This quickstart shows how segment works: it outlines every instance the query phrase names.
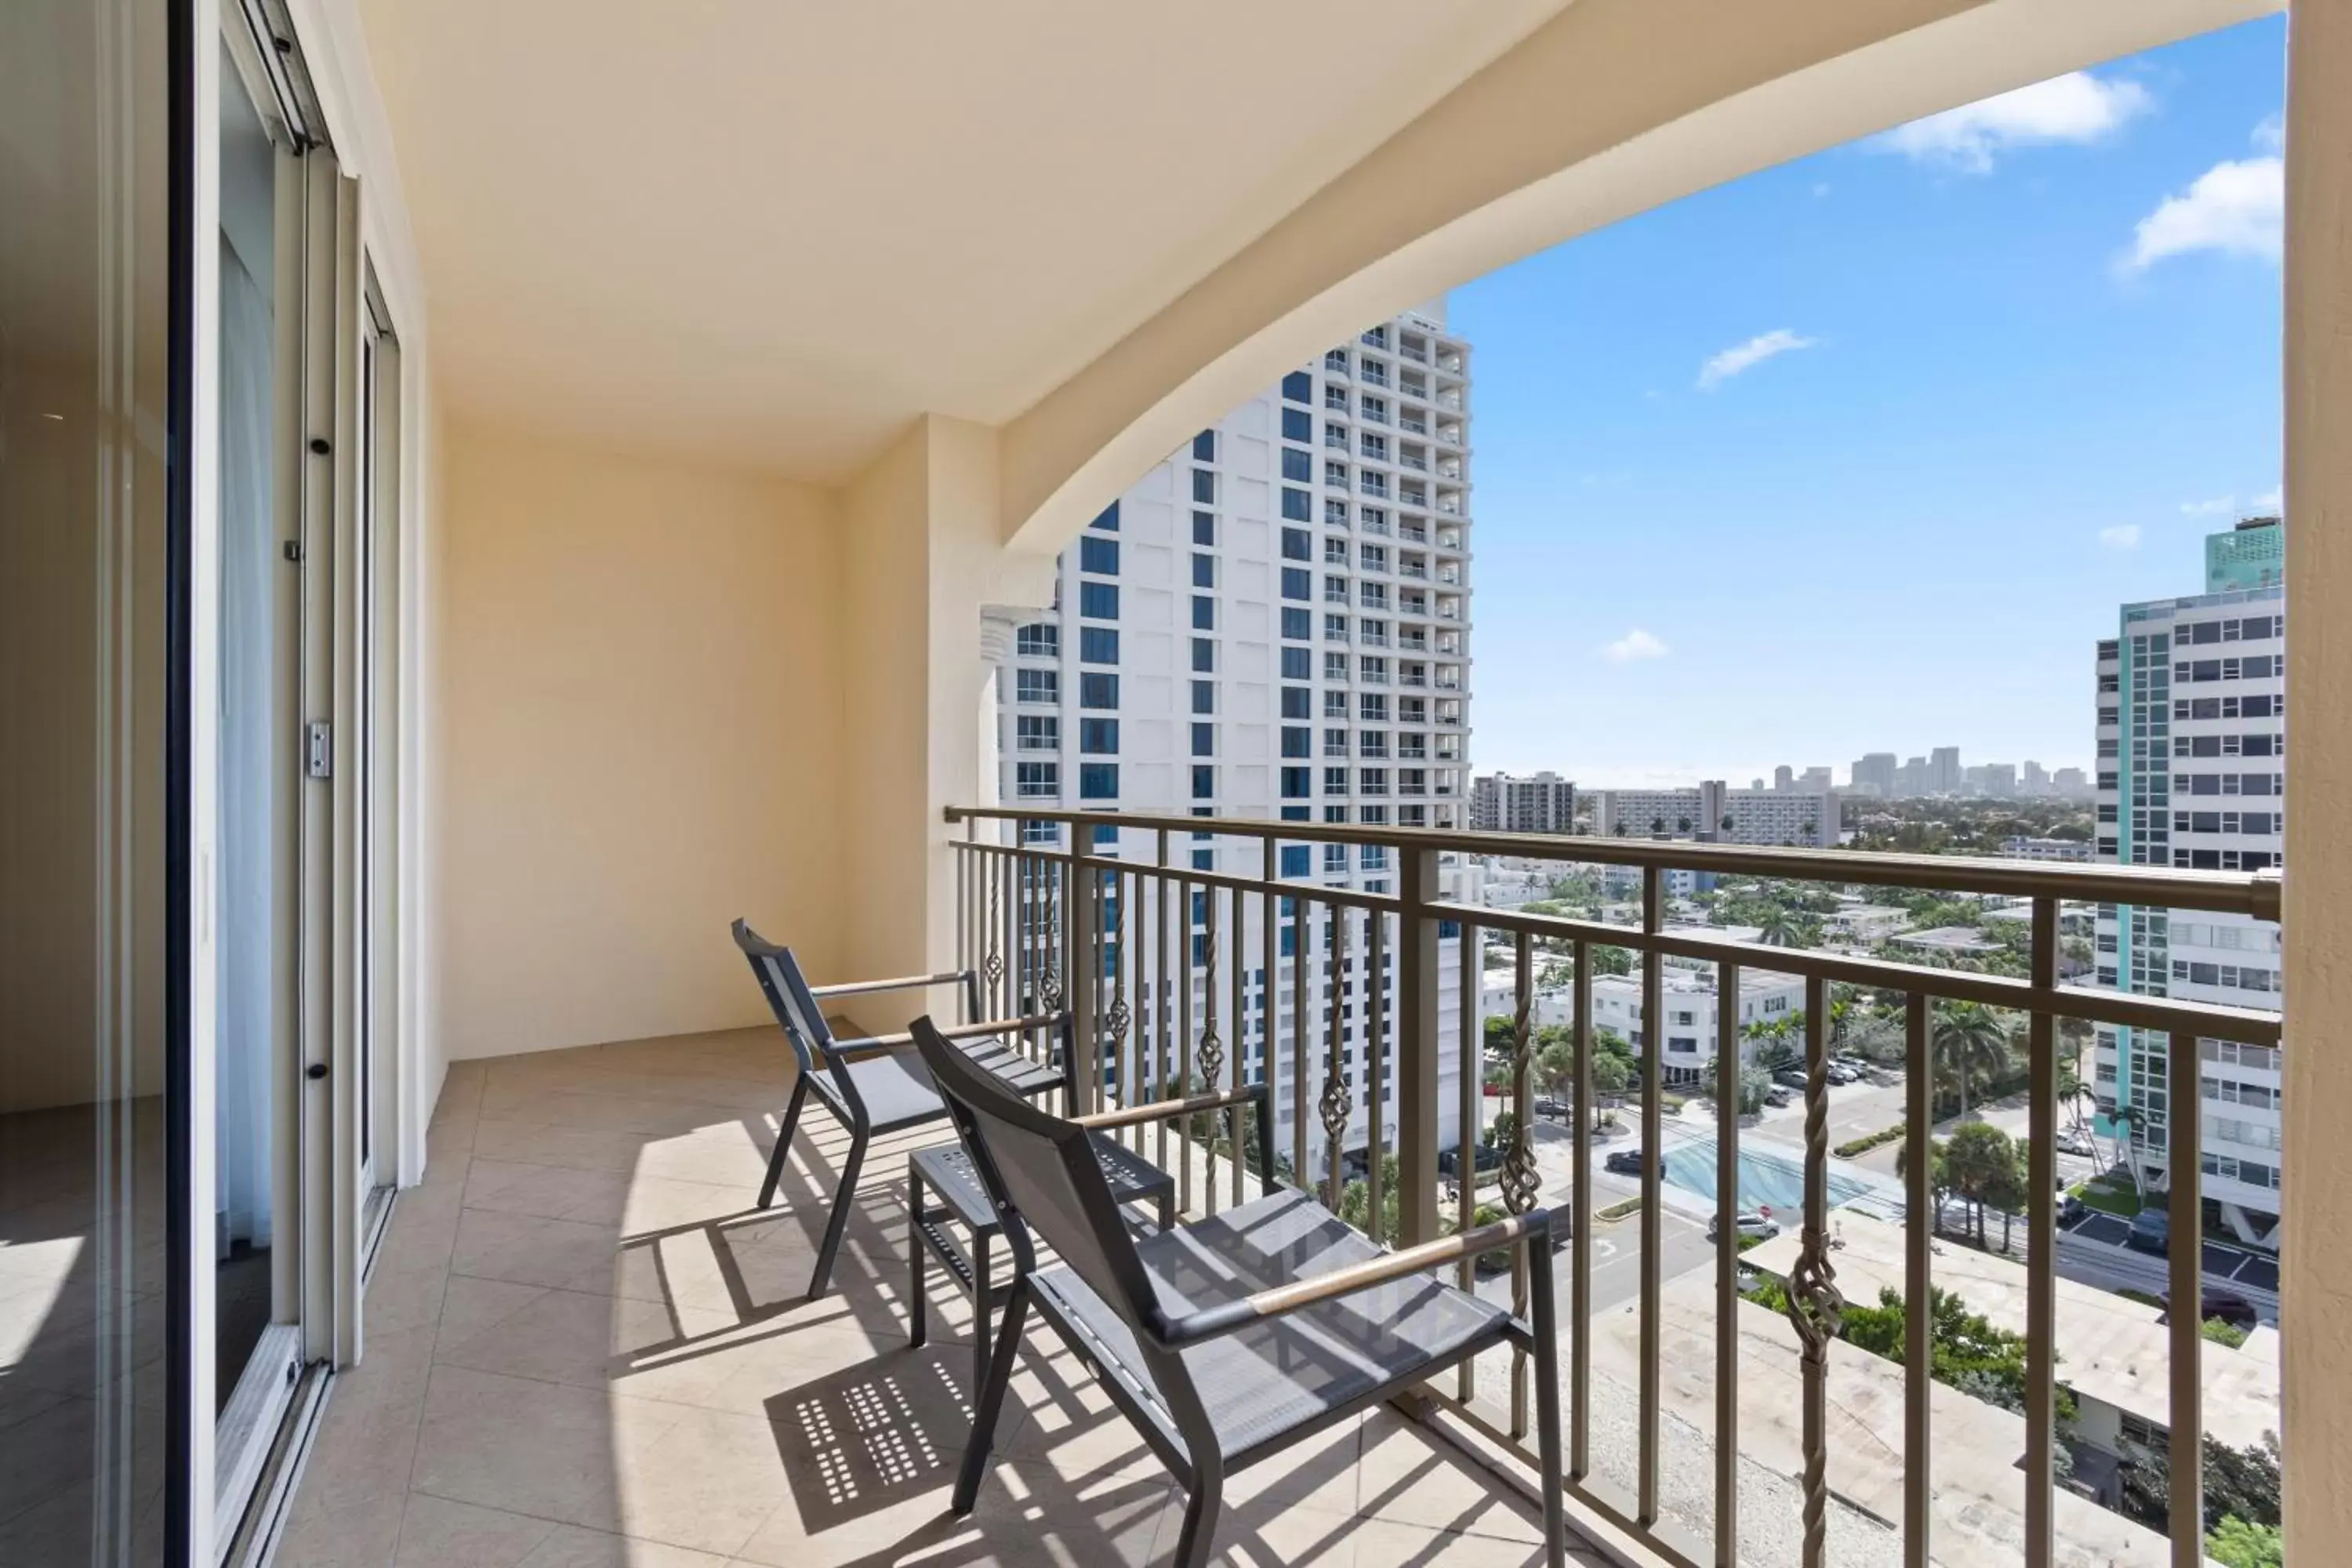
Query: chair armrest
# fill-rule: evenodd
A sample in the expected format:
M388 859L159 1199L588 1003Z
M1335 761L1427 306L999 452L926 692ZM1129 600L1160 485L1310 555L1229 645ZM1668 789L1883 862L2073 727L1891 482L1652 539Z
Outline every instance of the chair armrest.
M1060 1026L1062 1015L1051 1014L1017 1018L996 1019L940 1030L942 1037L951 1040L1024 1032L1036 1028ZM833 1057L864 1056L913 1047L915 1041L911 1033L905 1032L831 1042L826 1054Z
M920 988L962 983L968 972L952 972L933 974L907 976L880 980L839 984L812 987L809 994L818 998Z
M1174 1349L1213 1339L1324 1302L1507 1247L1521 1246L1551 1234L1550 1211L1538 1209L1469 1231L1259 1292L1252 1296L1150 1326L1163 1348Z
M1072 1119L1076 1124L1091 1130L1113 1129L1168 1120L1179 1115L1209 1111L1245 1102L1265 1100L1265 1086L1261 1082L1214 1094L1147 1102L1138 1105Z

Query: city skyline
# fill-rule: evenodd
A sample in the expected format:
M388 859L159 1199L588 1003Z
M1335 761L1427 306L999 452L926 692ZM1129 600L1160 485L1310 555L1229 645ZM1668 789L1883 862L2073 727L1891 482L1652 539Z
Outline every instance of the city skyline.
M1769 777L1779 763L1845 764L1915 729L1902 756L1956 743L1966 756L2089 768L2093 749L2073 679L2122 604L2174 594L2205 532L2280 507L2278 162L2284 22L2273 16L2154 51L1747 177L1591 234L1454 290L1451 320L1480 345L1479 771L1555 772L1627 787Z

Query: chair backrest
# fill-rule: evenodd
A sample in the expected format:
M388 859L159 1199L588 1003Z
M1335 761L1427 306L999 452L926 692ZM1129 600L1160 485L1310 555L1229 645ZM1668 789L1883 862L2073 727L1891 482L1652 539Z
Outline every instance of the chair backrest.
M834 1039L821 1008L809 988L796 959L788 948L769 942L753 931L743 919L737 918L730 928L735 942L747 957L755 976L793 1051L802 1073L813 1074L836 1068L828 1051Z
M1004 1234L1023 1271L1034 1268L1034 1252L1024 1226L1034 1228L1066 1263L1132 1325L1140 1326L1158 1300L1085 1128L1039 1110L950 1042L927 1016L913 1023L912 1034L975 1167L1004 1221Z

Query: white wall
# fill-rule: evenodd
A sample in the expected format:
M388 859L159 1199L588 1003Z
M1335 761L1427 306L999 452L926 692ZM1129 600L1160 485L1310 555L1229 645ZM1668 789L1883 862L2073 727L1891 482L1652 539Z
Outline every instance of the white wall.
M737 914L799 950L816 974L838 973L844 797L839 531L824 493L772 479L624 458L521 433L469 424L452 414L443 447L436 661L428 699L437 706L428 942L438 969L439 997L425 1031L453 1059L755 1024L768 1013L726 929Z

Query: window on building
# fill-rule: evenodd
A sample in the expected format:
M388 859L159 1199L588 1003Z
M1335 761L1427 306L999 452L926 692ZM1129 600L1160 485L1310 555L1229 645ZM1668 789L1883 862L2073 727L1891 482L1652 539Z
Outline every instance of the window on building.
M1324 753L1326 757L1344 758L1349 755L1351 731L1345 728L1331 728L1326 730L1324 735Z
M1281 477L1286 480L1299 484L1310 484L1313 477L1312 460L1308 452L1300 448L1285 446L1281 450Z
M1324 559L1326 563L1344 568L1348 565L1349 557L1348 542L1344 538L1329 537L1324 541Z
M1101 710L1117 710L1119 705L1119 679L1117 674L1082 673L1079 681L1079 706L1084 709Z
M1191 682L1192 711L1197 715L1207 715L1215 713L1215 685L1214 681L1196 679Z
M1084 572L1102 575L1117 576L1119 570L1119 546L1118 539L1090 535L1081 538L1080 569Z
M1019 627L1016 634L1016 654L1023 657L1056 657L1059 649L1058 626L1049 623L1036 623Z
M1016 795L1024 798L1053 797L1059 795L1058 763L1025 762L1016 763Z
M1281 570L1281 593L1283 598L1290 600L1307 600L1312 598L1312 574L1305 568L1286 567Z
M1297 878L1311 875L1311 847L1307 845L1286 845L1280 847L1279 856L1279 875L1284 878ZM1284 927L1284 933L1286 938L1293 928Z
M1079 657L1081 663L1116 665L1119 662L1119 631L1117 627L1081 626Z
M1213 638L1195 637L1192 640L1192 669L1197 673L1214 673L1216 643Z
M1286 647L1281 649L1281 678L1286 680L1307 680L1311 679L1311 650L1303 647Z
M1324 520L1327 524L1342 527L1348 526L1349 519L1349 503L1344 500L1326 497L1324 510Z
M1192 602L1192 626L1196 630L1213 630L1215 626L1215 612L1216 601L1213 595L1194 595Z
M1118 501L1114 501L1095 517L1088 525L1092 529L1104 531L1118 531L1120 527L1120 506Z
M1349 673L1348 656L1342 652L1327 652L1324 660L1324 677L1328 681L1346 682Z
M1217 437L1214 429L1205 429L1196 434L1192 443L1192 455L1195 462L1213 463L1216 460Z
M1016 670L1016 700L1023 702L1038 702L1050 703L1058 701L1058 672L1054 670L1022 668Z
M1214 739L1215 728L1213 723L1202 722L1193 722L1191 726L1191 754L1196 757L1213 756L1215 752Z
M1349 793L1349 770L1344 767L1326 767L1323 773L1323 790L1326 795L1345 795Z
M1311 494L1307 490L1290 486L1284 486L1281 492L1281 515L1286 520L1297 521L1308 521L1312 520Z
M1306 640L1311 638L1311 613L1304 608L1286 607L1281 610L1281 637L1288 640Z
M1307 530L1285 527L1280 531L1280 551L1284 559L1306 562L1312 559L1311 536Z
M1285 726L1282 731L1282 755L1286 758L1311 759L1313 732L1309 728L1298 726Z
M1192 493L1193 501L1204 505L1213 505L1217 499L1216 475L1211 469L1196 468L1192 471Z
M1311 718L1311 689L1286 686L1281 689L1281 716L1286 720L1307 720Z
M1118 793L1118 766L1115 763L1084 763L1079 768L1080 798L1087 800L1115 799ZM1116 828L1111 829L1115 842Z
M1213 547L1216 542L1216 521L1214 512L1195 510L1192 513L1192 534L1194 545L1203 547Z
M1024 751L1056 751L1059 745L1058 717L1051 715L1018 715L1016 719L1017 749Z
M1311 794L1311 768L1286 766L1280 770L1280 785L1282 796L1286 799L1308 797Z
M1313 379L1307 371L1288 373L1283 379L1282 395L1286 401L1307 404L1311 403L1313 395Z
M1103 755L1118 755L1119 751L1119 722L1117 719L1082 718L1079 724L1079 749L1082 753Z
M1119 615L1119 591L1116 584L1083 580L1080 584L1079 612L1082 616L1094 619L1117 620Z

